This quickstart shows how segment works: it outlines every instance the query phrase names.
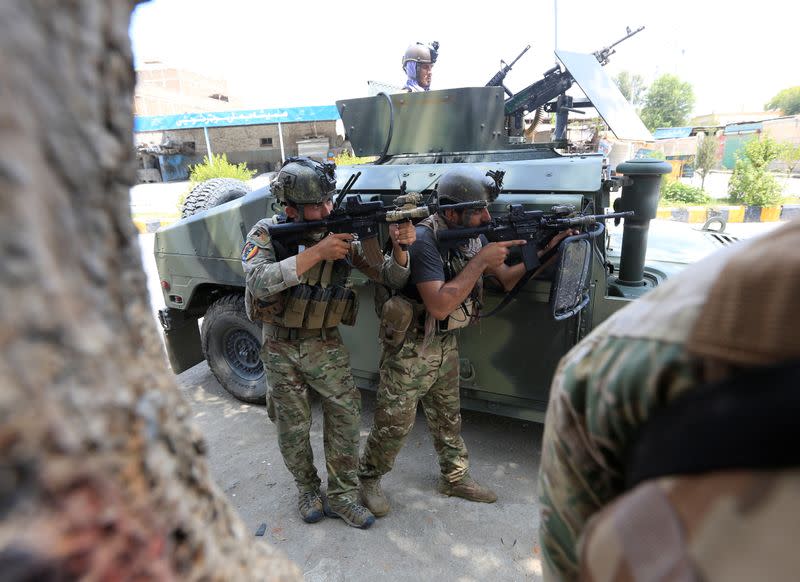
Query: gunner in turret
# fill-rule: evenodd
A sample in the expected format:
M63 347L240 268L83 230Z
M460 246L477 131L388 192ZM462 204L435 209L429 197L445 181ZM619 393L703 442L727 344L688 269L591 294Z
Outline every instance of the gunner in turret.
M432 78L432 69L438 57L438 53L439 43L435 41L428 45L418 42L410 45L406 50L402 60L403 69L406 73L407 79L403 89L408 92L418 92L429 91Z

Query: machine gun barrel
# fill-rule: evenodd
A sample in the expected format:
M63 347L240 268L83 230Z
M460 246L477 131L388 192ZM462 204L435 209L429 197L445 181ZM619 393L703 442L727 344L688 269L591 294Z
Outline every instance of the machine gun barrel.
M529 50L531 45L529 43L514 60L509 64L507 64L501 60L501 69L486 83L485 87L495 86L502 87L509 97L514 96L511 92L503 83L506 76L519 59Z
M645 27L641 26L632 32L629 27L626 32L626 35L610 45L592 53L597 59L601 66L605 66L608 62L609 57L615 53L614 47L638 33L642 31Z

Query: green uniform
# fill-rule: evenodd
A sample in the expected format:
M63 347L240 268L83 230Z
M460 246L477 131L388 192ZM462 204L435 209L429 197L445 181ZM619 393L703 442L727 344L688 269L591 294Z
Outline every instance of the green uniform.
M628 455L643 426L677 398L708 382L709 361L698 356L690 340L716 299L709 301L712 291L721 286L735 296L743 288L728 269L755 244L740 243L692 267L611 317L564 356L554 377L545 427L539 485L541 508L540 534L546 580L635 580L646 579L715 580L796 579L800 558L792 546L800 533L797 505L800 497L800 470L767 471L727 470L688 476L666 476L647 479L628 490L625 483ZM745 347L738 354L758 351L760 322L767 331L781 327L790 331L773 343L785 351L788 337L794 337L795 359L800 350L795 327L779 322L797 310L774 309L777 303L764 296L764 288L775 289L775 274L786 276L786 261L777 253L764 250L740 270L757 283L754 299L728 309L734 325L744 309L755 311L762 305L767 313L754 315L748 330L726 334L721 326L725 318L715 318L707 325L721 342L730 337ZM795 221L795 237L782 247L787 251L800 245L800 222ZM769 257L775 258L768 272L752 274ZM795 280L800 282L800 270L795 260ZM741 357L735 356L730 364L743 365ZM793 297L795 291L787 291L782 297Z
M271 418L277 423L279 445L283 458L300 491L319 490L320 481L314 463L309 438L311 419L308 390L316 391L322 399L324 440L329 498L356 499L358 442L360 422L360 397L350 370L349 355L333 322L354 323L357 306L354 293L349 292L350 265L346 261L322 262L299 278L296 271L296 254L299 248L286 249L286 258L278 257L267 228L272 220L262 220L249 232L242 256L247 285L246 303L250 317L263 322L263 346L261 354L268 383L268 404ZM350 262L375 280L394 288L403 287L410 271L396 263L391 257L385 258L371 246L372 254L368 257L360 244L349 256ZM341 302L338 316L331 320L335 300L326 305L312 300L303 305L305 316L300 316L301 325L288 326L293 317L292 289L302 285L313 294L328 289L347 292L348 301ZM313 312L318 315L317 324L307 328ZM316 243L313 239L304 241L306 247ZM378 244L373 239L363 244Z
M438 457L442 475L450 484L460 480L468 473L468 453L461 434L459 383L459 357L456 331L439 332L432 329L432 318L428 317L428 334L425 333L426 314L418 294L414 296L415 272L425 271L427 262L438 263L438 268L446 272L442 280L448 280L457 274L471 257L481 249L481 242L475 238L468 246L442 258L430 234L435 220L436 228L447 228L439 217L430 217L417 227L417 240L410 250L412 258L412 276L403 294L414 307L415 316L403 343L396 347L383 342L379 385L374 422L360 461L359 474L360 479L376 479L390 471L414 423L418 403L421 402ZM474 316L459 308L459 313L467 321ZM476 294L481 290L478 283Z

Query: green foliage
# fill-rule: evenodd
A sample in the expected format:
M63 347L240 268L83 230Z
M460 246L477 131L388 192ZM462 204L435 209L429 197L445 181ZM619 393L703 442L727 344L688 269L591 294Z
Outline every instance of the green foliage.
M674 75L666 74L656 79L645 95L641 117L646 126L652 131L660 127L675 127L684 125L694 105L695 98L692 87L688 82L684 82Z
M704 181L711 169L715 167L718 161L718 147L719 143L717 137L712 135L705 135L700 141L697 148L697 153L694 159L694 165L695 171L701 175L701 189L704 189Z
M208 156L204 157L203 163L194 165L190 167L190 180L193 184L214 178L233 178L245 181L249 180L256 174L256 170L252 170L248 169L246 163L234 164L228 161L225 153L218 155L212 155L210 162Z
M623 95L632 105L637 106L641 105L643 101L643 95L646 89L642 76L638 74L632 74L627 71L622 71L613 79Z
M676 180L671 180L663 179L661 185L661 196L662 200L675 203L698 204L707 204L711 199L702 189L688 185Z
M781 149L778 143L769 138L765 137L760 139L752 139L746 142L742 152L738 154L733 173L729 182L728 192L732 201L754 206L769 206L778 204L781 200L781 188L773 175L768 172L768 167L771 162L778 158Z
M376 160L377 156L358 157L353 155L348 151L344 151L333 159L337 166L343 166L363 164L369 163Z
M781 110L784 115L793 115L800 114L800 86L795 86L781 91L770 100L765 106L765 110Z
M800 163L800 144L794 144L790 142L783 142L779 147L778 159L786 165L787 171L787 178L793 174L794 170Z

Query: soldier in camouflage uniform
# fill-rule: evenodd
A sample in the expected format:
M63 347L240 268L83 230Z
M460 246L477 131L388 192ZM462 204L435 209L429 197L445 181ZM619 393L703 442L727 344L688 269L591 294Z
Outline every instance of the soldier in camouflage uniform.
M490 503L496 501L496 493L472 480L468 470L468 453L461 435L457 330L476 321L480 308L483 274L494 275L506 289L511 289L525 272L522 263L511 267L503 264L510 248L526 241L512 241L487 244L484 238L472 238L456 248L441 246L436 236L437 230L476 227L491 221L488 209L462 210L450 209L426 219L417 226L417 240L411 248L412 261L409 282L401 293L388 299L381 308L382 357L374 423L361 458L359 470L362 502L378 517L386 515L390 507L380 485L380 478L390 470L414 423L418 402L421 402L439 460L441 472L438 488L440 493L475 501ZM496 198L501 189L502 173L485 174L473 168L450 171L442 177L438 186L438 197L442 204L481 201L487 204ZM552 242L557 244L565 234Z
M372 525L375 517L357 501L357 463L360 420L360 396L351 373L348 353L341 340L337 324L354 325L357 308L356 294L350 287L351 264L375 280L394 288L403 286L408 276L408 253L399 245L413 243L416 234L410 224L390 227L393 250L391 257L382 257L376 238L354 246L352 235L311 232L304 239L290 245L283 245L271 239L268 228L275 220L265 219L257 223L249 233L242 254L246 283L246 305L250 319L262 322L262 357L268 385L268 413L277 426L279 445L285 464L293 476L299 491L298 509L303 519L310 523L319 521L325 515L342 518L348 525L365 529ZM331 211L335 182L334 165L321 163L307 158L289 158L271 184L272 191L285 208L286 218L291 221L324 219ZM311 419L308 390L316 391L322 400L326 465L328 474L327 505L323 502L309 438Z
M539 486L541 505L540 537L545 561L546 580L795 580L800 569L800 555L795 547L800 534L800 455L797 447L800 404L800 316L796 299L800 281L800 220L795 220L763 238L733 246L691 267L607 320L562 359L553 383L545 428Z

